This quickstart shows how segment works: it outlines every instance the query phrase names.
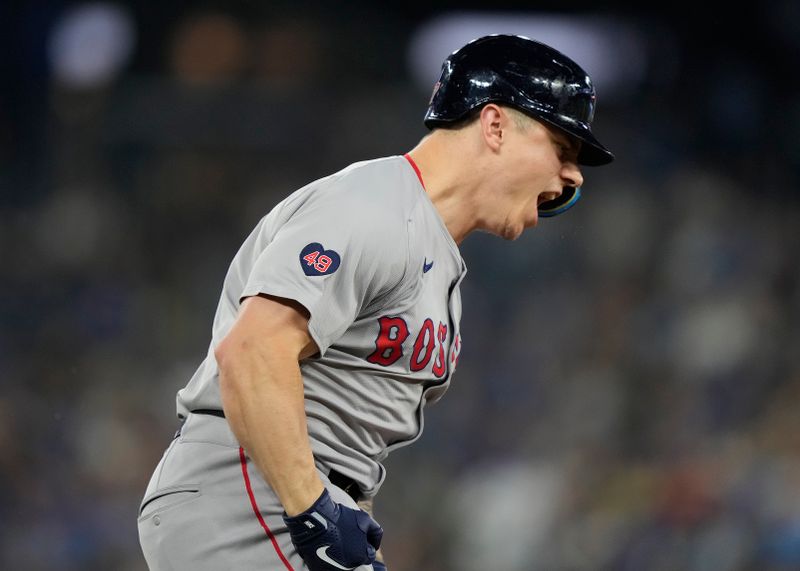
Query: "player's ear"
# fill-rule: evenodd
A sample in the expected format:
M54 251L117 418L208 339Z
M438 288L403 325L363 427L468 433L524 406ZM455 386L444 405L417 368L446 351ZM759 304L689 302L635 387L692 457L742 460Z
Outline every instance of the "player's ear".
M504 141L505 131L507 127L508 117L498 105L490 103L481 108L479 119L480 131L483 140L492 151L497 152Z

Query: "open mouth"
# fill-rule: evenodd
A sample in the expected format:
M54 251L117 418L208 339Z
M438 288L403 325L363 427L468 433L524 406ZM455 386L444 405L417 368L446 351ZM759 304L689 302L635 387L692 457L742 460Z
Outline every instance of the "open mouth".
M580 187L564 187L563 191L560 195L553 199L538 203L538 212L540 217L551 217L563 213L574 205L579 199L581 195Z

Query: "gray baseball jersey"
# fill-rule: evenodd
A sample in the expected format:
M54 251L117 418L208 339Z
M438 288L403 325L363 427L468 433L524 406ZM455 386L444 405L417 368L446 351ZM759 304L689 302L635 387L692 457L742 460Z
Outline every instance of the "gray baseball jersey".
M386 475L381 462L391 449L413 442L423 430L423 406L440 398L449 385L462 344L459 326L461 311L459 285L467 270L458 249L425 191L419 172L410 157L396 156L358 163L310 184L289 196L263 218L236 254L225 279L213 327L212 341L208 354L186 387L177 394L178 416L200 409L221 409L217 365L212 351L233 325L242 299L262 293L296 300L310 312L309 331L319 348L319 355L301 362L310 440L318 466L336 470L357 482L365 495L374 495Z

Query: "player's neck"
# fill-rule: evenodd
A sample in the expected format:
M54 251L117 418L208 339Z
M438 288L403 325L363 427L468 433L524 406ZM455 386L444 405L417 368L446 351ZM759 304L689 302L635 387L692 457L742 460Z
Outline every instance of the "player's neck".
M476 198L479 188L475 175L475 166L468 149L465 149L465 138L449 132L436 131L426 137L409 153L419 169L424 182L426 191L455 242L459 245L467 235L478 227L479 209Z

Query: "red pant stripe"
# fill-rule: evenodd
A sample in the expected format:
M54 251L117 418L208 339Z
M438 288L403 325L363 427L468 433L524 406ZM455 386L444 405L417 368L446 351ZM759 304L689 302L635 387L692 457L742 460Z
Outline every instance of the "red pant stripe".
M288 571L295 571L281 550L273 533L267 525L260 512L253 492L247 468L247 462L244 449L240 446L239 451L240 460L245 486L254 512L266 534L272 543L275 550Z

